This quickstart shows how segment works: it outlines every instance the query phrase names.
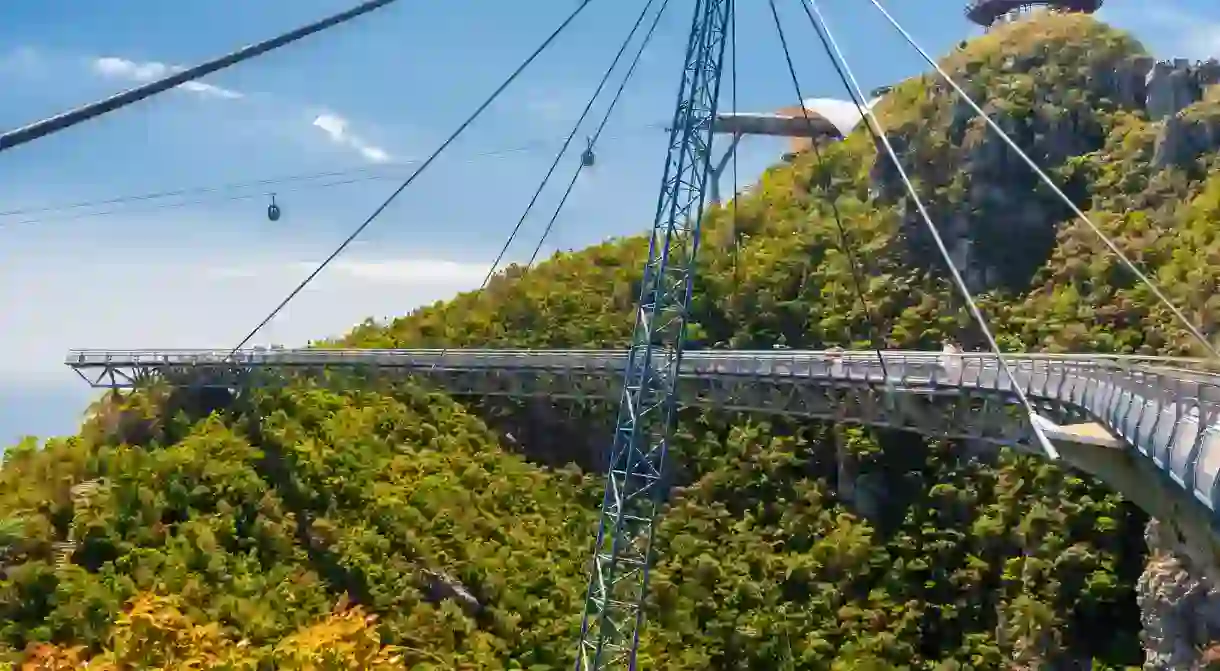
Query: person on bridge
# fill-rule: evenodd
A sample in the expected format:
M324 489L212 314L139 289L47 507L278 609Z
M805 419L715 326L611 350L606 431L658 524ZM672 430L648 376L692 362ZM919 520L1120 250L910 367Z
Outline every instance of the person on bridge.
M833 346L825 350L826 355L830 362L830 375L835 378L844 376L844 364L843 360L844 348L837 346Z
M961 357L963 350L956 342L951 339L944 339L941 361L941 367L946 377L950 378L954 378L960 374L961 368Z

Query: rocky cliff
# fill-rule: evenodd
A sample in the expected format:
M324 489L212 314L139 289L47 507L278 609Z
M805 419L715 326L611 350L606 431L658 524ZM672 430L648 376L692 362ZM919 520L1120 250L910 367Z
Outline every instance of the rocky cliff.
M1055 172L1069 162L1105 150L1122 121L1133 117L1145 120L1147 130L1156 136L1152 165L1157 169L1193 169L1195 162L1220 148L1220 62L1159 61L1134 51L1129 44L1117 39L1105 42L1068 69L1054 51L1076 48L1061 41L1032 53L1007 53L987 60L973 57L979 50L992 47L985 42L970 43L947 63L968 65L955 70L968 93L1045 171ZM1070 213L1059 198L1042 186L1015 151L977 117L972 109L933 75L925 75L890 94L897 100L881 109L899 107L908 115L913 104L944 123L944 135L934 139L897 117L893 141L908 160L907 170L931 181L935 219L972 291L1027 288L1034 272L1047 261L1059 225ZM924 263L936 263L917 211L907 203L905 189L888 160L876 160L872 177L879 200L903 204L903 226L910 231L913 254ZM1087 183L1077 182L1068 188L1080 207L1088 206ZM933 175L918 163L930 160L942 162ZM1006 39L1020 39L1020 23Z
M1220 61L1156 60L1117 39L1091 43L1095 48L1068 67L1058 53L1082 48L1064 40L1044 41L1038 50L995 51L992 58L977 58L983 43L970 44L947 60L975 100L1042 168L1063 179L1076 205L1101 219L1117 206L1133 206L1157 210L1168 205L1155 194L1158 181L1179 180L1202 182L1216 177L1216 153L1220 148ZM928 177L919 164L936 159L947 168L932 176L934 216L973 292L1023 292L1034 282L1034 275L1049 262L1069 212L1060 199L1036 182L1019 156L930 74L900 87L895 107L908 110L913 98L920 99L921 114L937 114L947 122L945 138L934 137L890 111L892 132L911 172ZM1149 561L1138 585L1147 654L1145 669L1195 669L1220 637L1220 593L1206 576L1220 567L1192 565L1177 539L1162 532L1155 519L1148 528ZM889 163L879 155L871 174L878 200L898 203L910 241L907 251L921 263L936 263L923 234L923 223ZM1045 19L1010 28L1000 39L1011 44L1049 27ZM1105 170L1116 183L1098 185L1106 163ZM1128 143L1128 156L1116 150Z

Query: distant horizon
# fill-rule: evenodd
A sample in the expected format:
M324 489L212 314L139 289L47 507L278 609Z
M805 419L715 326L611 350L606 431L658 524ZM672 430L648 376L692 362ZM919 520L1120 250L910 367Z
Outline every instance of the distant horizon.
M89 404L103 391L91 388L79 378L74 386L63 383L29 385L19 390L11 390L0 386L0 452L23 439L31 436L43 441L77 434Z

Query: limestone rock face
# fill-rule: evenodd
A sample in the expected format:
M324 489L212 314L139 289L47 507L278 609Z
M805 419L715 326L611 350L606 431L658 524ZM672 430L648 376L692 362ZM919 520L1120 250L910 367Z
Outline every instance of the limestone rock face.
M1209 86L1220 83L1220 61L1213 59L1208 61L1191 64L1185 59L1157 62L1146 77L1147 94L1145 108L1151 121L1160 121L1170 118L1202 99L1204 90Z
M1200 156L1220 149L1220 97L1210 91L1220 83L1220 60L1214 59L1192 64L1182 58L1169 62L1159 62L1147 76L1148 93L1146 109L1150 120L1165 122L1157 139L1154 163L1159 168L1188 167Z
M1190 169L1197 159L1220 148L1220 100L1205 100L1191 105L1167 119L1157 139L1156 152L1153 160L1155 165L1161 168L1176 167Z
M1128 177L1128 167L1138 162L1140 173L1128 178L1148 181L1165 171L1199 174L1205 158L1220 150L1220 59L1194 63L1181 59L1162 61L1115 47L1081 52L1066 23L1009 27L996 40L1006 45L989 53L970 46L942 63L990 117L1083 211L1092 206L1094 175L1084 174L1074 184L1071 169L1080 158L1102 156L1091 165L1106 167L1106 158L1141 151L1111 181ZM884 101L879 114L893 145L946 244L950 257L972 292L1028 289L1034 273L1047 262L1062 224L1074 216L1061 197L1045 187L1013 147L933 75L899 85L892 94L919 113L886 119ZM1137 587L1148 671L1198 669L1220 657L1220 587L1206 577L1219 567L1193 565L1179 539L1153 519L1145 535L1151 555ZM871 166L872 194L879 202L894 204L903 225L905 251L917 265L943 268L939 252L930 245L925 224L888 156L882 151Z
M1202 668L1209 651L1220 637L1220 589L1214 585L1178 551L1177 542L1166 533L1155 519L1148 524L1145 536L1152 554L1137 586L1142 623L1144 627L1145 669L1149 671L1173 671Z
M1106 130L1098 119L1116 111L1135 112L1159 124L1154 166L1187 168L1199 157L1220 149L1220 87L1208 98L1208 89L1220 83L1220 60L1192 63L1181 59L1159 62L1148 56L1091 55L1071 73L1040 50L990 63L989 82L971 81L971 74L985 66L970 64L953 74L1002 130L1058 183L1056 171L1073 158L1101 150L1106 146ZM949 126L945 144L952 148L933 160L926 148L911 148L911 137L926 130L916 125L886 129L909 174L919 181L920 191L956 266L973 292L1026 288L1033 273L1046 261L1060 223L1073 216L1060 197L1044 186L1016 151L946 86L925 77L928 98L954 98L943 118ZM925 225L888 157L880 152L872 170L875 196L898 204L914 258L923 264L939 264L939 253L931 244ZM1064 192L1083 208L1087 199L1068 185ZM1050 77L1064 80L1052 87L1044 84Z

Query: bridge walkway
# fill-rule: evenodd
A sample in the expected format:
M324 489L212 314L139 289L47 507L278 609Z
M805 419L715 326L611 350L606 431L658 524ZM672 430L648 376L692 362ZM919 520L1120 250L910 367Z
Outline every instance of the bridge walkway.
M1156 516L1173 515L1182 522L1182 535L1196 536L1197 551L1208 555L1210 564L1220 567L1220 377L1195 359L1100 355L1023 354L1007 356L1017 382L1038 409L1036 420L1056 443L1068 446L1063 455L1070 463L1107 480L1114 486ZM909 430L927 435L1005 445L1036 453L1032 429L996 356L982 353L945 354L916 351L853 352L704 350L685 353L678 382L684 405L816 418ZM178 384L237 387L240 375L275 370L316 371L342 369L371 374L406 374L425 377L457 395L614 399L619 395L627 352L591 350L446 350L250 349L230 355L229 350L72 350L64 361L94 387L131 387L156 376Z

